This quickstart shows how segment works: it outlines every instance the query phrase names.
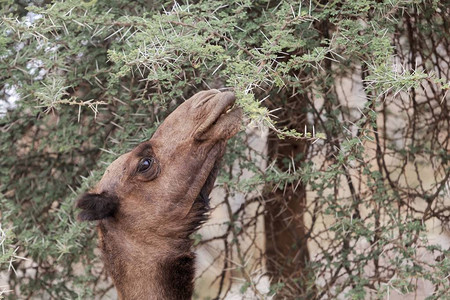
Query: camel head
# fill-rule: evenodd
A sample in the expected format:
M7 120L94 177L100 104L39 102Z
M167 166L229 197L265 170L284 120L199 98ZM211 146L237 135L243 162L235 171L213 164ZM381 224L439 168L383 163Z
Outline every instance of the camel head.
M108 167L102 178L92 190L81 196L77 203L77 207L82 209L78 219L85 220L96 220L122 228L136 237L146 237L148 232L159 236L184 238L194 231L205 219L204 215L208 208L208 199L218 172L218 164L224 152L227 141L239 131L241 120L241 109L232 107L235 101L234 93L228 92L221 92L216 89L198 93L183 103L164 120L151 139L140 144L131 151L120 156Z

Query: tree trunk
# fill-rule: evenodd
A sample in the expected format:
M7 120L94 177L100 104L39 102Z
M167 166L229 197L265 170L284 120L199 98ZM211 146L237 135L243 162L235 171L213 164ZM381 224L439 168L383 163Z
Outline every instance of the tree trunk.
M294 182L290 185L282 187L267 186L265 195L266 203L265 228L266 242L267 268L273 284L282 282L285 286L277 292L279 298L287 298L292 299L292 297L311 298L312 296L306 284L305 266L309 260L306 232L303 215L305 210L306 200L306 191L303 183ZM279 139L273 131L269 133L268 147L269 161L277 160L275 166L281 170L286 171L290 163L295 162L296 169L304 160L307 153L307 142L303 140L287 139ZM302 132L306 123L306 114L304 110L306 106L304 96L297 94L296 96L284 95L281 101L274 101L273 109L283 101L284 109L277 112L277 127L282 128L295 129Z

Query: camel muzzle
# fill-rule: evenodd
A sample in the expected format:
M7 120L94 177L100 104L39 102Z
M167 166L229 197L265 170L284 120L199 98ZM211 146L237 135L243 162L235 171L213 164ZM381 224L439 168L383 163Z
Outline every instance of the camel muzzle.
M221 92L217 90L212 90L205 92L196 104L194 109L210 109L210 110L206 118L197 129L194 134L194 139L199 141L212 140L225 140L231 138L239 129L242 116L242 109L235 107L233 109L236 99L234 93L230 92ZM209 108L213 105L213 109Z

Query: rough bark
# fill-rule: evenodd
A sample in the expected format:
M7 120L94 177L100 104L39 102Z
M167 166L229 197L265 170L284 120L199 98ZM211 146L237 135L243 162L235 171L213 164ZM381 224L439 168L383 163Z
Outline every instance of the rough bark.
M307 296L308 292L305 283L305 267L310 258L306 242L306 229L304 225L304 215L306 200L306 192L304 184L295 182L291 185L283 187L266 186L267 191L265 195L266 203L265 230L266 240L267 267L273 283L282 282L286 285L277 295L281 298L303 295ZM275 132L269 132L268 151L270 161L276 160L276 167L284 171L288 168L287 158L291 163L294 159L296 167L305 159L307 150L307 141L291 139L279 139ZM277 114L278 120L278 126L303 131L306 121L306 115L304 111L306 98L299 94L294 96L288 95L283 95L285 108Z

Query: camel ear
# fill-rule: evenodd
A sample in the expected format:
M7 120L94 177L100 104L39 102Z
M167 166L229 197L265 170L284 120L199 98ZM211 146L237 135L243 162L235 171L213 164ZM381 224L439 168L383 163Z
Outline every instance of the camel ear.
M78 216L79 221L87 221L98 220L113 216L117 209L119 204L119 198L115 195L110 194L103 192L99 194L93 193L85 193L77 200L76 207L82 209L82 210Z

